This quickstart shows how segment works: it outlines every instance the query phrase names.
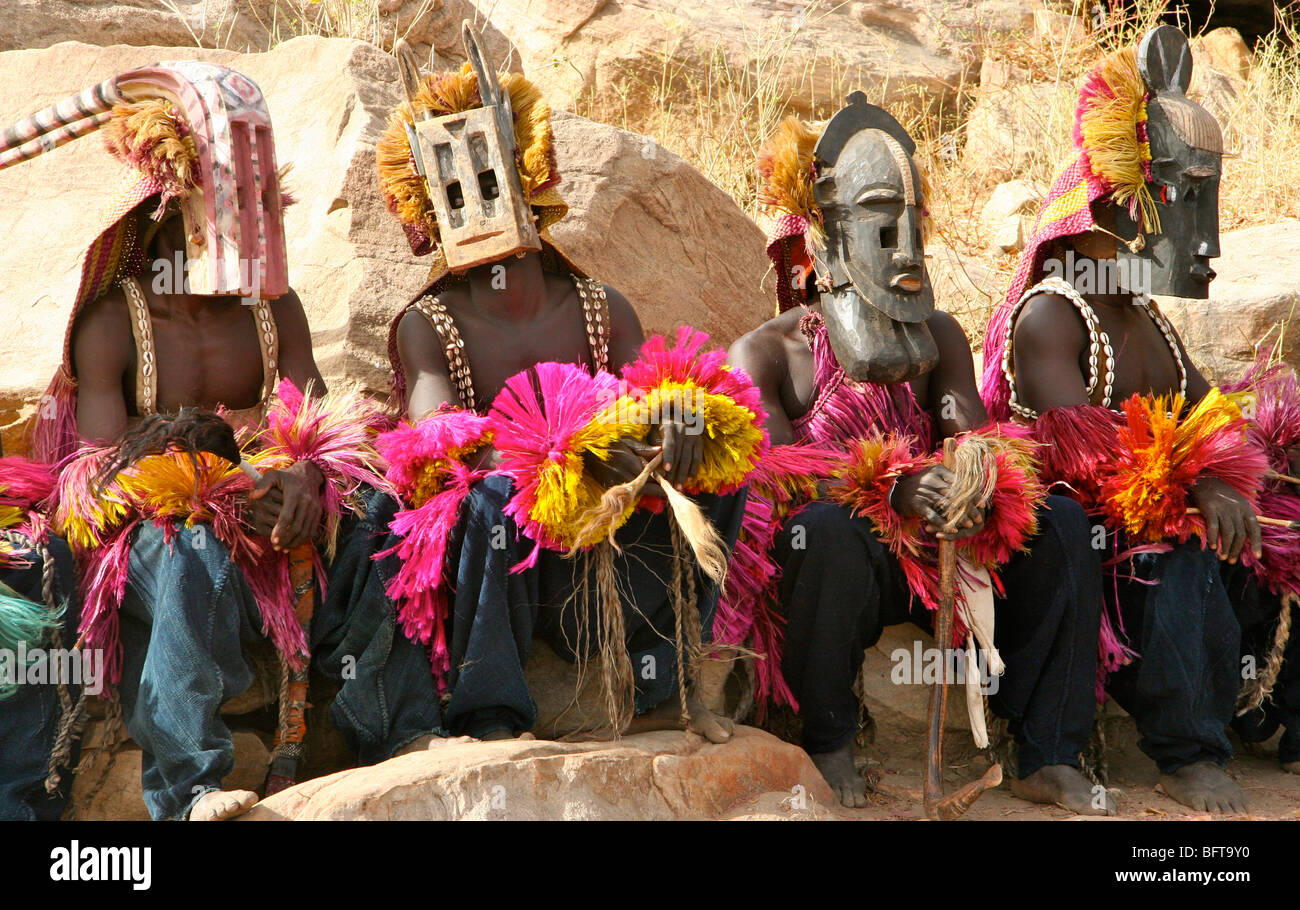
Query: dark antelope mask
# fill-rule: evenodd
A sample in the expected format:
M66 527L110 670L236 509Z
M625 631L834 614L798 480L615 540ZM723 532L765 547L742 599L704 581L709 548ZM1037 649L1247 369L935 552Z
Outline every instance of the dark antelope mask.
M1219 255L1218 222L1218 190L1221 171L1222 137L1218 123L1208 111L1184 95L1191 81L1192 57L1185 35L1173 26L1162 26L1147 33L1137 49L1138 68L1149 93L1147 130L1151 154L1151 180L1149 186L1159 220L1159 231L1143 230L1123 206L1115 206L1117 233L1121 238L1143 237L1140 242L1117 248L1117 258L1128 266L1118 273L1141 277L1131 291L1200 299L1209 297L1209 284L1216 275L1208 262Z
M828 123L815 148L816 179L813 193L824 218L827 243L814 257L822 310L830 343L838 362L852 380L893 384L908 381L931 370L938 361L938 351L926 322L934 309L933 293L923 260L921 183L910 158L916 146L901 125L884 109L867 103L862 92L853 92L846 105Z

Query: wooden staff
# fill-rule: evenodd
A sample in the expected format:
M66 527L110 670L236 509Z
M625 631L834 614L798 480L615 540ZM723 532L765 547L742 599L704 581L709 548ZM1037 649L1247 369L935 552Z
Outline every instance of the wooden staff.
M283 657L279 720L264 791L266 797L295 785L298 780L298 768L305 750L307 696L308 692L310 655L304 655L301 669L292 669ZM309 541L293 549L289 557L289 572L295 598L295 614L308 641L314 612L316 592L314 570L315 550Z
M1268 516L1256 515L1257 521L1262 525L1272 526L1284 528L1291 530L1300 530L1300 520L1288 520L1276 518ZM1193 507L1186 510L1187 515L1200 515L1203 513L1197 508Z
M295 785L298 781L298 767L304 755L306 729L305 714L309 683L310 654L303 656L301 669L292 669L285 658L281 657L281 683L279 695L279 719L264 789L264 796L270 796ZM289 573L295 599L295 615L302 628L305 639L309 642L316 598L314 545L309 541L294 548L289 555ZM261 482L262 474L246 460L239 461L239 468L256 483Z
M939 602L935 626L935 641L944 657L940 681L931 689L927 743L927 766L924 787L924 804L927 817L931 820L953 820L963 815L985 790L1000 785L1002 778L1001 764L993 764L980 779L966 784L946 798L943 794L942 767L943 734L947 710L948 663L946 656L952 645L957 584L956 542L952 540L939 540ZM955 466L956 440L948 437L943 446L943 464L951 471Z

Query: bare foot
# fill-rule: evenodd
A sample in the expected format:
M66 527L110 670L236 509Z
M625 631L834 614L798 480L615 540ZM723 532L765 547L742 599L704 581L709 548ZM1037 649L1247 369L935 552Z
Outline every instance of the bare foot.
M724 743L730 740L734 734L734 722L725 716L714 713L693 696L688 696L686 703L691 718L684 728L701 736L713 743ZM683 725L679 701L669 700L640 716L633 718L624 735L631 735L662 730L682 729Z
M469 736L445 737L434 734L427 734L420 737L393 753L394 758L408 754L419 752L436 750L449 745L469 743L479 741Z
M240 815L252 808L258 801L258 795L252 791L242 790L226 791L214 790L202 795L192 807L189 817L189 821L221 821Z
M1204 761L1182 767L1172 774L1160 774L1157 788L1173 799L1198 812L1238 815L1246 814L1247 810L1244 794L1223 768L1212 762Z
M1108 790L1099 787L1095 788L1077 769L1068 765L1046 765L1023 779L1012 779L1011 784L1012 792L1020 798L1033 803L1055 805L1080 815L1112 816L1117 814L1116 802Z
M851 740L843 746L832 752L809 754L810 758L832 789L843 806L850 808L865 808L868 804L867 794L868 783L856 770L853 759L853 745Z
M735 725L731 719L710 710L694 697L687 696L687 706L690 716L686 729L705 737L709 742L717 744L729 741L734 735Z
M1300 760L1297 761L1283 762L1280 765L1283 771L1292 774L1300 774Z

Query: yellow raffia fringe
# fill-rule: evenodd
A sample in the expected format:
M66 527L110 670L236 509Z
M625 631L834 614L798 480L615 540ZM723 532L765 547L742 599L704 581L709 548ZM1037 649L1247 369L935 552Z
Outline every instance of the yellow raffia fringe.
M105 126L110 146L125 153L146 142L155 142L150 151L152 166L144 168L152 174L164 169L174 174L182 186L188 187L194 184L193 164L199 159L193 136L181 136L177 128L177 121L172 102L160 99L149 99L141 102L118 104L113 109L113 117Z
M1140 537L1173 490L1172 474L1182 463L1199 440L1224 428L1241 418L1241 413L1236 404L1213 387L1182 420L1178 418L1185 404L1184 396L1142 398L1141 403L1150 427L1150 443L1136 450L1142 468L1131 474L1125 484L1115 491L1112 500L1124 519L1126 530Z
M188 526L211 519L212 515L204 499L204 494L216 485L239 474L239 469L224 459L209 453L198 453L192 460L188 454L173 453L143 457L129 470L120 473L114 483L115 494L132 507L154 517L182 521Z
M9 528L19 523L24 519L26 514L24 510L16 506L0 505L0 529Z
M622 437L644 439L650 429L647 423L637 424L617 419L618 413L612 406L592 419L587 426L573 435L568 450L559 462L552 461L542 468L534 504L530 510L530 518L540 524L567 549L585 548L606 537L607 530L590 529L586 535L580 534L582 516L599 506L605 489L585 471L584 454L589 452L602 460L608 459L610 444ZM615 526L622 526L635 507L634 501L627 508Z
M207 500L213 489L243 475L238 467L211 453L199 453L192 459L188 453L173 452L144 457L111 480L102 491L97 488L67 491L52 522L54 528L76 549L90 549L102 545L112 531L118 528L132 512L183 523L188 527L210 520L214 517ZM273 450L249 454L249 462L263 472L288 467L291 460Z
M666 380L642 397L623 396L614 406L623 421L630 424L650 425L653 416L669 413L669 404L676 403L692 411L694 419L702 425L705 438L701 464L690 483L691 488L704 492L711 492L741 483L755 467L763 436L753 411L738 404L728 396L713 393L692 381L682 382Z
M1117 204L1129 207L1135 199L1140 212L1144 231L1160 233L1159 217L1146 178L1145 166L1151 159L1149 144L1138 140L1138 125L1147 121L1146 87L1138 69L1136 49L1130 47L1109 56L1099 64L1095 74L1111 88L1113 98L1098 94L1085 100L1079 115L1079 128L1092 171L1112 187L1112 197Z
M465 463L466 457L492 441L489 433L471 445L449 449L445 457L431 459L422 465L413 488L409 493L408 497L413 507L417 508L423 505L445 488L445 483L451 472L453 465Z
M464 112L481 106L476 76L467 62L460 70L424 76L413 107L410 102L403 102L389 114L387 126L377 145L377 164L381 189L395 204L395 213L402 224L420 229L437 245L439 234L433 207L423 180L413 169L406 124L413 123L417 113L431 112L435 117ZM539 230L545 230L564 217L568 208L555 188L554 144L550 120L551 110L536 86L520 74L502 73L498 77L503 90L509 97L515 121L515 136L519 152L518 171L525 196L531 205L539 209Z
M573 436L562 459L542 467L535 501L529 514L567 549L584 548L606 538L624 524L636 507L635 496L612 522L599 528L584 520L600 508L606 489L585 472L584 453L606 460L612 443L623 437L645 440L656 416L669 412L667 402L687 403L701 423L706 437L700 467L690 482L691 488L705 493L739 485L755 467L763 437L754 412L724 395L712 393L695 383L666 380L643 396L622 396L595 416L587 426Z
M819 246L824 235L820 210L815 201L812 175L815 146L824 128L824 123L811 123L790 115L782 121L758 155L758 170L764 181L758 192L758 203L777 213L798 215L808 219Z

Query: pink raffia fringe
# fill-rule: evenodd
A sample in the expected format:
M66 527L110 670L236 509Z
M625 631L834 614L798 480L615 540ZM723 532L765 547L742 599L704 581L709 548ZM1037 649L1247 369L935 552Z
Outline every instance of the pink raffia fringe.
M876 435L859 441L848 450L844 468L832 488L832 496L858 516L870 518L880 538L898 560L911 592L928 610L937 610L940 598L937 569L938 539L925 530L921 518L901 516L888 502L895 481L939 463L938 453L925 453L914 437ZM1033 447L1015 427L992 424L959 437L958 443L977 437L991 444L997 477L987 510L985 524L978 534L957 542L957 554L973 565L988 569L996 591L1002 591L996 572L997 567L1025 549L1037 530L1037 512L1047 494L1037 477L1030 454ZM954 627L954 644L965 642L965 630L959 620Z
M1236 382L1223 386L1222 390L1239 401L1249 421L1247 432L1250 442L1263 453L1271 470L1279 475L1291 475L1290 450L1300 446L1300 384L1293 369L1285 363L1270 364L1268 351L1262 351L1249 369ZM1252 569L1258 581L1275 594L1300 596L1300 534L1277 526L1261 525L1262 560L1243 559ZM1259 514L1286 520L1300 520L1300 489L1276 477L1266 477L1259 496Z
M465 463L468 456L490 442L489 421L471 411L445 407L412 426L407 424L379 436L378 448L389 464L386 476L403 505L390 524L390 530L401 542L375 555L376 561L396 553L402 564L385 590L398 606L398 620L406 637L430 648L433 671L441 690L445 690L451 663L446 635L448 612L448 586L446 576L447 543L459 519L461 507L474 484L488 473Z
M147 520L163 530L169 544L181 528L206 523L242 572L259 607L263 632L294 668L302 668L309 647L294 611L296 599L289 576L289 555L275 550L268 539L250 534L243 518L253 483L241 470L214 455L174 452L146 458L118 473L101 492L94 480L114 447L84 446L60 468L53 503L55 526L67 536L79 563L83 604L80 632L87 647L104 649L107 677L114 686L122 679L119 613L129 575L130 543L135 529ZM325 536L331 549L343 508L355 508L354 497L361 483L385 488L373 443L373 429L380 419L378 406L357 396L306 397L289 380L282 380L266 426L245 443L250 459L262 471L288 467L296 461L311 460L325 477ZM324 581L323 563L317 553L317 579Z
M53 492L54 476L50 466L18 456L0 457L0 530L13 530L34 542L43 541L47 532L47 525L43 506ZM0 540L0 568L23 568L30 565L30 554L25 550L19 550Z
M755 700L761 713L770 701L798 710L798 705L781 671L785 621L777 607L777 587L780 571L771 553L782 525L796 514L808 502L817 497L817 485L831 476L843 458L839 449L807 445L781 445L766 450L750 478L744 516L714 620L714 644L720 649L746 643L763 658L755 663Z

